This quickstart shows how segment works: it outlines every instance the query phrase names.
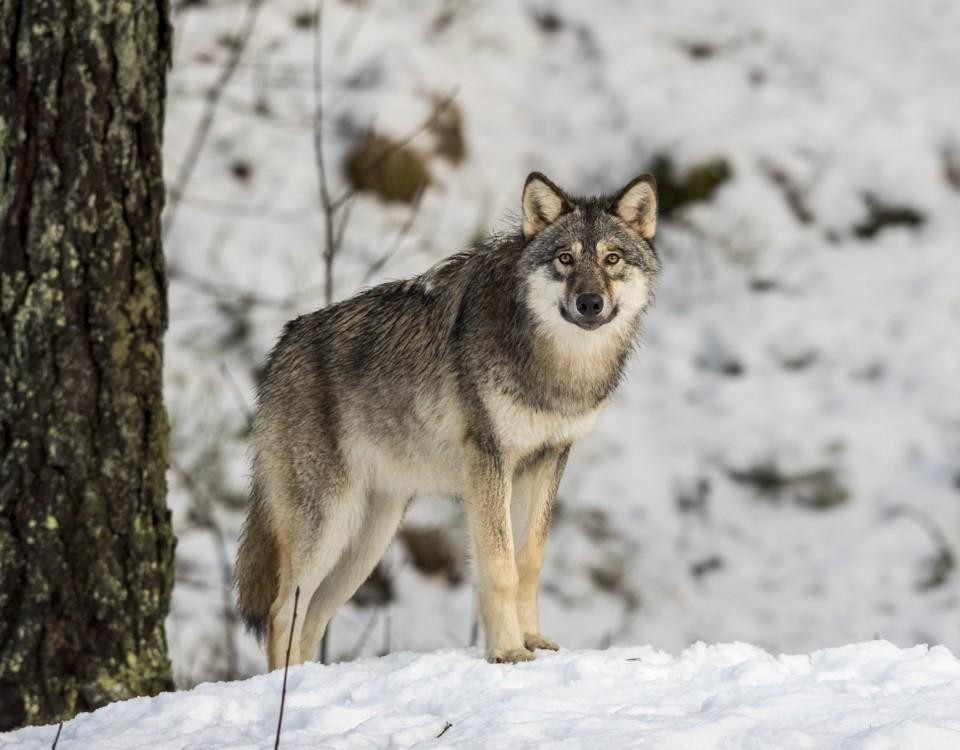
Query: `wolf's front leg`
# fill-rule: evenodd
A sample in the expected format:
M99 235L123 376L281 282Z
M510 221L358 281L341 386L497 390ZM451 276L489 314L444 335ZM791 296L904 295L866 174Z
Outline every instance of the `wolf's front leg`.
M486 659L491 662L511 662L526 661L533 658L525 646L517 615L518 576L516 566L509 510L510 502L510 484L499 462L488 456L477 455L471 462L469 476L470 485L464 497L472 541L474 546L478 571L480 611L486 640Z
M518 619L526 648L557 650L559 645L541 634L539 622L538 603L539 576L542 565L552 506L569 451L568 446L549 450L518 472L513 482L511 511L515 538L518 575Z

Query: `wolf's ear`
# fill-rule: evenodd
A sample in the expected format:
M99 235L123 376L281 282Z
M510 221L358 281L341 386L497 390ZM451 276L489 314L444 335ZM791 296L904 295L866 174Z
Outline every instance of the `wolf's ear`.
M641 175L630 182L617 196L613 201L609 210L613 214L622 220L642 237L647 240L653 239L656 229L657 207L656 184L653 175Z
M565 193L541 173L533 171L528 177L524 186L522 200L523 221L522 226L523 234L525 239L530 239L555 221L562 215L572 209L570 202Z

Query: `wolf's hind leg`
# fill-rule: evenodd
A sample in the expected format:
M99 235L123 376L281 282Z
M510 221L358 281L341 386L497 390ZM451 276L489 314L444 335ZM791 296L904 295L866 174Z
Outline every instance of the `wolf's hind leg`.
M539 624L538 599L539 576L542 565L552 506L569 451L569 447L549 451L514 476L511 505L518 576L518 588L517 609L519 624L526 648L558 650L557 644L541 634Z
M297 622L294 627L293 642L290 641L290 630L293 613L296 586L290 586L285 589L281 586L281 593L271 610L268 618L266 639L268 667L269 672L285 666L288 644L290 645L289 665L293 666L302 662L297 644L297 634L301 627L303 606L302 593L297 605Z
M370 492L366 504L366 513L358 534L347 547L334 567L315 591L306 612L301 642L301 653L310 658L315 657L328 624L338 608L348 601L370 574L385 552L401 521L407 504L405 498Z
M315 517L298 517L288 585L281 587L281 593L271 611L268 629L268 663L271 670L285 665L287 647L290 643L290 666L302 663L315 654L302 648L304 629L308 624L310 606L315 593L337 564L344 552L358 533L365 510L363 495L358 492L349 492L338 496L322 498L303 506L318 509ZM294 595L299 586L296 622L292 622ZM290 641L291 624L294 635Z

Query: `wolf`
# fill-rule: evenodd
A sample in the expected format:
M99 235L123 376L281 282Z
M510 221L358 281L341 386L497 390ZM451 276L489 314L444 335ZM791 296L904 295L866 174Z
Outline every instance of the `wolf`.
M538 584L553 501L572 445L587 433L618 387L661 265L654 244L657 210L656 184L650 175L638 176L613 196L572 198L538 171L528 176L521 195L521 225L442 261L418 277L377 285L351 298L288 322L270 355L260 384L253 427L251 496L239 546L235 579L240 617L265 642L270 670L284 666L288 643L290 665L314 657L331 617L356 591L385 552L412 498L422 495L456 497L463 501L478 581L479 608L488 662L530 661L535 650L559 648L541 632L538 611ZM299 588L299 615L294 617L294 594Z

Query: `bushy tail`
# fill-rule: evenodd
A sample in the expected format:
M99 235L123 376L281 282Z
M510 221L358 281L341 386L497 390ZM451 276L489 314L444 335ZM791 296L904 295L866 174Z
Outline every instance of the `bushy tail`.
M235 569L234 582L238 596L237 612L248 629L254 633L258 640L263 640L270 610L278 593L280 568L279 550L276 537L271 525L268 508L265 502L260 484L255 478L252 487L248 514L243 527Z

